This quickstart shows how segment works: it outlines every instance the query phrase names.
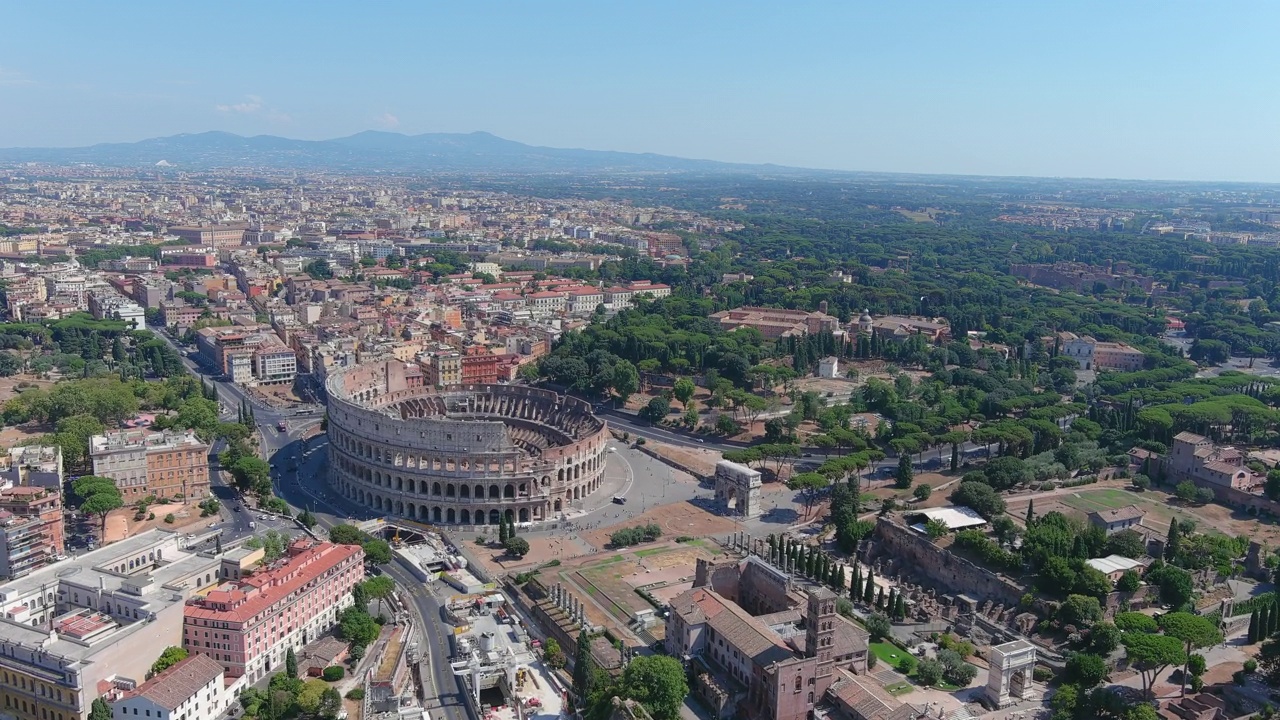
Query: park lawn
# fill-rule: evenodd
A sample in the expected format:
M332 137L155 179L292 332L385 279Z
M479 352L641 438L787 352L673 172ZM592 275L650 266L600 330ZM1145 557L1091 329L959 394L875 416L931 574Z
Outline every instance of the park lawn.
M903 657L911 655L904 650L888 642L875 642L870 644L869 648L877 657L881 663L884 663L896 669L898 661Z
M869 644L869 650L875 654L881 663L883 663L896 670L898 661L905 656L910 656L917 664L921 660L906 651L888 642L877 642ZM947 682L943 680L935 687L940 690L951 691L962 689L958 686ZM908 677L914 679L915 673L914 669ZM895 687L904 683L899 683L885 688Z
M915 686L908 682L902 681L884 687L885 690L895 697L907 694L913 691Z
M669 548L649 548L651 549L638 550L634 554L637 558L641 558L649 556L661 554L669 551Z

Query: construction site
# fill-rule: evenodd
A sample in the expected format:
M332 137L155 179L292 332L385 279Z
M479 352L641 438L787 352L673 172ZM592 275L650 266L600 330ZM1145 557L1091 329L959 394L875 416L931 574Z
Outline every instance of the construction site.
M506 597L495 591L484 594L456 596L447 605L447 619L454 624L452 670L460 678L477 716L489 720L556 720L561 717L566 690L553 675L534 651L535 645L523 623L510 610Z

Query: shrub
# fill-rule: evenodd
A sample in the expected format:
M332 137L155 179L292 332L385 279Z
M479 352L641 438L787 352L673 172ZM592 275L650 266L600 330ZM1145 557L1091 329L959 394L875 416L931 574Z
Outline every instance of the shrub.
M322 672L322 679L329 682L334 682L342 679L345 674L344 668L340 666L328 666Z
M651 542L661 537L662 532L661 527L653 523L618 530L610 535L610 543L616 547L629 547L645 542Z
M364 689L361 687L356 687L346 693L345 698L351 700L363 700L365 695Z
M1244 661L1243 667L1243 671L1248 674L1252 674L1257 671L1258 664L1256 660L1252 659Z
M1053 678L1054 674L1049 668L1041 666L1035 666L1033 670L1033 680L1039 682L1047 682Z
M154 520L156 516L154 512L152 512L147 515L147 520Z
M167 524L172 524L176 522L176 516L172 513L170 513L165 516L163 521Z

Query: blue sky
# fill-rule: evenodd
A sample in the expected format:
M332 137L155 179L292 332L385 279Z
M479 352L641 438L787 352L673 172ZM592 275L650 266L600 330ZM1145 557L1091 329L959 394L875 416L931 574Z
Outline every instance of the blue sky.
M721 160L854 170L1012 175L1280 181L1280 94L1274 90L1280 59L1273 33L1280 24L1280 2L943 2L665 1L383 2L19 2L0 0L0 146L71 146L208 130L321 139L377 128L407 133L487 131L529 144L658 153Z

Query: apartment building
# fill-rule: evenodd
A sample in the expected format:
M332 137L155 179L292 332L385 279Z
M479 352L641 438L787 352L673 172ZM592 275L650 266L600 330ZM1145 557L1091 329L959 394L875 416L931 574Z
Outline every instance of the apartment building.
M141 329L146 328L145 311L140 305L110 289L98 289L87 292L88 308L95 319L116 319L132 324L132 328Z
M268 384L286 384L294 382L297 372L297 360L295 352L282 344L263 344L253 352L253 373L258 382Z
M65 551L65 535L61 490L42 487L12 487L0 491L0 577L10 579L22 576L61 557Z
M93 699L116 680L140 682L163 648L180 642L185 597L216 579L218 559L189 552L182 534L153 529L90 553L39 569L0 587L0 716L28 720L87 720Z
M221 249L237 247L241 247L246 228L242 226L231 226L202 225L198 226L177 226L168 228L168 233L174 235L190 244Z
M463 354L452 350L435 350L427 353L425 359L421 364L426 374L425 383L430 386L439 387L446 387L461 384L463 380L462 369Z
M166 327L176 327L181 330L186 330L196 323L204 315L205 309L187 305L177 301L161 301L160 308L162 325Z
M11 447L7 455L0 455L0 486L6 487L23 486L37 486L61 490L63 486L63 464L61 448L57 446L32 446Z
M217 720L237 698L225 686L223 666L205 654L194 654L168 668L139 686L126 692L111 703L113 720Z
M158 432L142 429L131 429L93 436L89 442L94 475L108 477L115 481L127 503L150 496L195 498L204 497L209 491L208 461L209 445L199 440L191 431L179 432L168 431Z
M491 354L486 347L479 346L467 347L467 352L461 359L461 381L463 385L484 384L497 384L499 377L499 367L502 360L501 356Z
M203 596L189 600L184 611L183 646L193 653L204 653L220 663L229 677L247 676L252 683L282 668L288 649L298 650L326 632L337 623L341 611L351 604L351 588L364 577L363 550L358 546L315 542L301 537L288 546L285 557L263 571L237 579L229 579Z

